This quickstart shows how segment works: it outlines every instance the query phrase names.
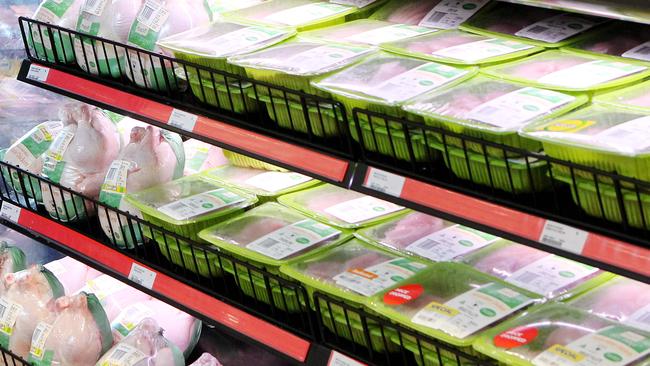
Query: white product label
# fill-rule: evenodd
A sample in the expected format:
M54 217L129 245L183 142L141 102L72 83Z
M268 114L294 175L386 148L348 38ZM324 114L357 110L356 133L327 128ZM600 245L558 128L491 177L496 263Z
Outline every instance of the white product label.
M566 345L556 344L547 349L532 360L533 365L540 366L604 366L629 365L650 353L650 340L647 335L640 334L629 328L622 326L611 326L586 335Z
M88 281L85 287L78 291L80 292L83 291L89 293L94 293L99 300L102 301L106 298L128 287L122 282L105 275Z
M459 60L470 63L477 62L495 57L502 56L521 51L533 48L534 46L511 40L501 39L489 39L467 43L446 48L431 53L436 56Z
M0 332L1 332L7 335L12 335L16 321L19 315L22 311L22 306L7 299L3 297L4 298L0 298Z
M101 365L116 366L131 366L135 365L149 357L146 354L130 345L124 343L120 343L111 350L105 362Z
M163 4L157 2L153 0L146 0L137 16L137 20L140 24L145 26L149 28L154 32L159 33L170 15L170 13Z
M488 0L441 0L423 19L419 25L421 26L445 29L455 29L470 18L490 1Z
M59 133L49 148L47 152L48 157L58 162L63 160L63 156L68 146L74 137L75 133L69 130L65 130Z
M149 289L152 289L155 282L156 276L156 272L153 271L136 263L133 263L128 277L130 280L140 285Z
M113 323L112 327L116 329L124 336L128 335L128 333L134 329L144 318L154 316L155 312L147 306L141 303L137 303L128 307L121 312L115 319Z
M547 220L544 227L539 242L577 254L582 254L585 245L589 235L588 232L581 230L559 223L549 220Z
M479 121L484 123L503 128L517 128L534 119L550 113L556 108L563 106L574 101L576 97L553 91L527 87L498 97L488 102L481 104L470 111L464 118Z
M449 261L459 256L486 246L498 240L498 237L467 227L460 225L455 225L425 236L409 245L406 249L421 256L437 262L444 261Z
M195 126L199 116L194 115L194 114L179 110L174 108L170 116L168 121L169 125L173 126L185 131L192 132Z
M518 310L532 303L533 299L526 297L518 292L499 284L492 283L469 291L445 303L432 302L418 312L412 319L414 323L435 329L441 330L457 338L465 338L486 327L508 316Z
M250 243L246 247L249 249L277 260L283 259L319 244L331 238L337 237L341 232L333 228L311 219L307 219L284 227L266 235Z
M623 57L641 60L646 61L650 61L650 40L638 46L633 48L626 52L622 54Z
M367 88L364 92L392 101L400 101L407 100L432 90L446 84L467 74L466 70L456 68L436 63L429 63L408 71L394 77L380 84L374 88Z
M328 366L367 366L355 360L336 351L332 351L328 362Z
M645 66L632 65L627 63L604 60L598 60L580 64L542 76L538 81L542 83L573 88L587 88L618 79L647 70Z
M255 187L270 193L283 191L290 188L294 187L312 180L312 178L298 173L288 172L266 172L254 176L246 180L245 184Z
M230 32L205 42L213 56L221 56L234 54L253 45L262 43L274 38L281 34L281 31L272 29L252 26Z
M365 296L371 296L376 294L383 290L387 289L404 280L409 278L426 267L424 264L416 262L407 258L397 258L372 266L365 268L350 268L345 272L338 274L333 278L338 285L349 289Z
M549 255L517 270L508 277L506 281L519 287L544 296L549 295L589 276L598 271L597 268L576 262L554 255Z
M562 14L540 21L526 27L515 33L516 36L537 40L549 43L556 43L562 41L587 30L601 23L597 18L592 18L582 17L578 15L570 14Z
M330 0L331 3L343 5L354 6L358 8L362 8L374 3L378 1L379 0Z
M45 352L45 344L50 333L53 328L50 324L43 322L39 322L34 331L32 336L30 350L30 354L37 359L42 360L44 356Z
M630 325L643 330L650 333L650 304L647 305L638 310L628 317L625 321L626 324Z
M159 211L175 220L186 220L197 216L216 211L221 209L244 201L246 199L224 188L220 188L215 190L199 194L181 199L177 201L165 205L158 208Z
M377 218L403 209L403 207L369 196L365 196L360 198L340 203L325 209L325 212L339 219L351 224L355 224Z
M400 24L395 24L393 25L385 26L368 31L352 35L345 38L346 41L356 42L374 45L378 45L382 43L392 42L434 32L437 31L432 29L423 27Z
M369 51L365 48L345 46L327 45L324 46L316 47L292 56L287 59L283 60L283 64L299 65L299 68L305 72L312 72L322 70L332 66L346 63L347 61Z
M366 187L395 197L400 197L402 193L403 188L406 181L405 177L374 168L370 168L367 180L365 184Z
M54 261L44 265L44 267L54 274L54 276L58 278L64 275L68 272L68 269L59 261Z
M11 222L18 223L19 218L21 213L21 208L7 201L2 201L0 212L0 217L7 220Z
M337 4L332 4L325 2L320 2L294 7L268 15L264 19L268 21L292 26L296 26L313 22L341 13L349 11L351 7Z
M27 79L36 81L41 82L45 82L47 81L50 69L49 68L33 64L31 64L29 70L28 69Z
M629 151L633 152L646 149L650 147L650 116L639 118L617 125L599 133L592 137L596 140L625 151L629 150Z
M102 186L101 190L125 194L129 168L130 170L133 165L132 161L123 160L114 160L109 168Z
M83 9L84 12L100 17L102 15L108 0L86 0Z

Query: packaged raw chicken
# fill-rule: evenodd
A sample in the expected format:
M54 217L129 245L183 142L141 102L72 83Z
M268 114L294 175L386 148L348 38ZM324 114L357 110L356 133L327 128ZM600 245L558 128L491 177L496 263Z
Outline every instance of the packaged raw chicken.
M610 321L561 303L552 303L533 309L528 313L504 323L482 334L474 344L474 349L482 354L505 364L520 366L581 365L638 365L645 364L650 353L650 334L634 328Z
M591 55L575 53L568 51L548 51L518 61L486 68L482 72L495 77L523 83L533 86L563 91L578 92L593 92L622 86L641 80L649 75L648 67L640 63L632 61L628 62L615 61L600 57Z
M349 43L367 45L374 45L401 40L424 34L436 32L434 29L405 24L395 24L387 21L366 19L361 19L342 24L300 33L300 38L306 40L315 40L323 42Z
M222 366L222 364L213 356L207 353L203 353L191 366Z
M144 301L151 300L150 296L110 276L103 274L86 282L85 286L80 289L79 292L90 293L94 294L104 310L109 321L114 320L125 309L133 304Z
M242 19L259 23L277 26L290 26L302 31L332 25L344 23L347 17L359 12L357 8L353 6L334 4L327 1L315 0L272 0L258 5L235 11L223 14L228 18Z
M171 35L180 33L199 26L209 21L209 17L205 8L199 7L187 0L144 0L130 28L126 44L135 47L152 52L166 54L157 45L157 41ZM167 61L163 62L161 58L151 57L133 50L128 50L127 63L122 68L127 77L139 86L145 88L159 90L173 90L179 87L178 81L174 74L171 64ZM131 14L129 11L123 14Z
M63 128L63 123L60 121L48 121L37 125L28 132L22 137L14 142L6 151L2 160L4 162L36 175L41 175L43 168L43 155L48 149L58 134ZM37 179L28 177L23 175L23 181L21 185L19 172L12 169L3 169L3 176L7 184L11 184L11 188L18 193L23 193L23 184L27 192L25 193L28 197L32 197L42 203L42 198L40 184Z
M13 243L3 238L0 242L0 278L4 278L8 274L25 270L26 266L26 262L25 253L18 247L12 245ZM0 290L0 295L2 294L2 290Z
M390 0L387 4L382 7L369 18L372 19L384 20L389 22L423 26L444 29L453 29L457 28L471 17L484 6L489 2L486 0L470 0L454 1L432 0L423 1L417 0Z
M594 104L600 104L611 105L617 107L622 107L636 109L650 114L650 82L642 82L629 87L617 90L594 97Z
M457 30L448 30L432 33L393 42L383 43L381 48L397 54L457 65L474 65L478 66L504 62L523 57L542 51L544 49L520 41L503 38L491 37L473 34Z
M119 342L127 336L146 318L153 318L160 326L163 330L166 338L180 349L186 358L190 356L200 337L202 322L192 316L173 307L157 299L152 298L149 300L135 303L123 309L118 316L111 320L111 326L115 343Z
M610 279L612 274L602 271L597 268L577 262L527 246L507 241L503 241L466 255L461 261L484 273L550 299L563 300L574 297Z
M92 198L97 199L99 195L103 179L112 161L117 158L120 148L120 137L115 125L101 109L86 104L74 103L61 107L60 116L64 127L50 145L44 156L42 175L53 183L59 184L81 195ZM78 196L73 196L42 181L41 188L43 196L43 202L49 214L53 217L64 222L81 220L94 213L92 204Z
M84 264L70 257L64 257L64 258L50 262L44 265L44 267L53 273L62 285L65 291L65 294L69 296L78 292L86 285L88 281L92 280L100 276L100 273Z
M573 95L528 86L521 84L479 75L461 84L429 93L406 104L403 109L424 118L425 123L457 133L472 136L506 145L531 151L540 151L541 143L520 136L517 131L525 125L564 114L586 103L589 97L583 95ZM478 153L485 154L486 147L470 141L463 141L452 136L444 136L447 144L461 148L464 146ZM487 147L487 153L503 159L504 150Z
M29 356L32 336L39 322L44 321L52 321L54 315L50 308L50 303L56 299L64 295L64 290L61 284L51 272L42 266L38 265L19 272L6 274L2 278L2 285L0 289L0 303L5 310L0 318L1 325L0 330L0 345L4 349L8 350L25 359Z
M490 36L495 34L523 39L544 47L558 47L563 46L573 41L575 37L607 21L607 19L597 17L530 6L507 3L499 3L486 9L462 26L461 29Z
M185 165L184 174L185 176L199 173L203 171L218 167L224 165L228 162L222 149L213 145L194 139L189 139L182 143L185 153Z
M419 212L412 212L386 222L357 231L354 236L371 243L380 245L405 254L414 255L436 262L449 261L491 244L500 240L498 237L461 225Z
M279 196L309 188L320 183L320 182L302 174L291 172L276 172L257 169L245 168L229 165L223 166L209 170L204 173L206 177L220 183L236 187L253 195L257 196L261 203L276 200Z
M617 321L650 332L650 285L637 281L623 277L617 277L568 302L573 307L578 308L611 320Z
M587 34L568 46L571 50L634 59L644 61L650 61L650 29L647 25L628 22L618 22L604 28L600 31Z
M526 307L542 301L539 296L491 277L458 263L436 263L427 270L371 298L370 305L373 310L395 322L451 345L468 354L472 354L471 344L485 330L514 315ZM437 359L439 351L443 364L451 364L448 359L455 360L456 356L451 352L425 342L420 342L405 334L402 340L405 348L415 354L417 359L425 358L427 364L431 364L431 360Z
M185 366L185 361L183 356L176 346L164 337L164 331L154 319L146 318L126 337L107 351L96 364L96 366L111 365L119 364L137 366Z
M32 335L28 361L35 366L82 366L94 364L113 344L113 340L108 319L100 303L94 294L81 293L75 295L61 297L54 302L54 320L39 322Z
M185 161L183 143L180 135L152 126L145 127L134 127L130 134L130 141L121 151L117 159L112 162L104 178L99 196L99 201L109 207L128 213L137 217L141 217L140 213L135 207L124 200L124 195L129 192L136 192L165 183L183 176ZM132 248L142 242L141 228L137 222L115 212L100 208L98 214L103 231L110 240L119 247L127 247Z
M405 210L403 207L369 196L343 188L328 184L282 196L278 199L279 203L298 210L313 218L339 228L347 229L365 227L393 217Z
M615 172L619 174L644 180L650 180L650 141L649 136L650 116L646 113L632 109L597 104L576 111L553 120L531 124L520 130L523 136L541 141L546 154L552 157L584 165L591 166L610 172ZM571 173L567 167L553 166L558 174L571 177ZM594 178L591 174L584 172L593 183Z
M204 5L208 11L209 14L212 21L222 18L222 13L224 13L236 10L241 9L260 4L269 0L241 0L237 1L225 0L203 0Z
M25 32L29 34L28 43L32 56L52 62L70 63L74 61L74 54L72 39L72 35L68 32L51 31L46 27L31 23L24 23L25 28ZM84 0L71 0L63 2L58 0L43 0L31 18L35 20L61 27L67 29L75 29L76 24L79 16L80 10Z

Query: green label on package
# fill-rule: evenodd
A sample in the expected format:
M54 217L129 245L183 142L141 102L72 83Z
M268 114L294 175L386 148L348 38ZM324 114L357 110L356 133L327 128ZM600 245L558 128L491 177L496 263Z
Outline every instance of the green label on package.
M329 2L318 2L316 3L308 4L287 9L271 14L265 17L264 20L277 23L293 26L297 26L317 21L338 14L349 11L351 7L342 5L327 3Z
M498 237L467 227L460 225L455 225L425 236L409 245L406 249L416 254L437 262L444 261L448 261L459 256L489 245L499 239Z
M368 52L368 49L359 47L338 45L323 45L325 46L315 47L303 52L294 55L282 60L282 64L290 65L294 69L298 69L304 73L316 73L322 70L331 68L337 65L342 65L347 64L348 60L356 58Z
M557 291L561 290L572 284L582 280L598 271L598 268L593 267L554 255L550 255L521 268L510 275L506 281L519 287L544 296L548 296L552 295Z
M220 188L215 190L207 192L184 198L175 202L167 204L158 208L158 211L176 220L185 220L208 213L217 211L226 207L231 206L244 201L246 199L237 194L224 188Z
M337 275L333 278L338 285L366 296L372 296L395 285L396 284L409 278L426 267L426 265L407 258L397 258L365 268L350 268L346 271Z
M254 45L263 43L281 35L284 31L258 26L250 26L227 33L206 41L209 45L209 48L212 56L226 56L235 54Z
M587 88L596 86L647 70L647 67L620 62L604 60L597 60L583 63L548 74L540 78L537 82L569 88Z
M266 172L254 176L246 180L245 183L256 188L263 190L270 193L280 192L307 182L311 181L312 178L298 173L290 172Z
M436 32L436 30L428 28L402 24L394 24L359 33L347 37L344 39L348 41L376 45L383 43L392 42L413 37L424 34Z
M61 19L70 8L76 0L45 0L42 4L40 10L36 19L49 23L58 24Z
M483 60L506 55L517 52L533 48L534 46L511 40L503 39L488 39L486 40L476 41L441 49L432 53L435 56L458 60L470 63L473 62L479 62Z
M365 196L363 197L340 203L325 209L325 212L339 219L351 224L355 224L377 218L403 209L403 207L394 204L371 196Z
M516 36L537 40L549 43L555 43L560 42L573 36L581 33L603 22L602 18L591 17L572 14L560 14L537 22L526 27L515 33Z

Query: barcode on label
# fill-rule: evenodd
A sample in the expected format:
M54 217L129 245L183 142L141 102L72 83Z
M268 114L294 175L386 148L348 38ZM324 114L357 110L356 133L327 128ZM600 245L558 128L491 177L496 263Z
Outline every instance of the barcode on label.
M43 328L39 327L37 327L34 332L32 338L32 342L39 339L43 330Z
M116 349L111 356L111 360L114 361L118 361L122 359L127 353L127 351L118 349Z
M486 106L476 112L477 113L488 115L491 115L496 113L500 111L500 109L492 106Z
M530 33L537 34L538 34L542 33L548 30L549 28L541 26L535 26L527 31Z
M264 248L269 248L274 246L278 244L280 242L276 240L271 238L267 238L258 244L260 246Z
M426 239L417 245L417 247L422 248L420 249L428 250L434 247L439 245L439 242L436 241L431 239Z
M145 3L142 10L140 15L145 21L149 21L153 15L156 9L152 7Z
M7 308L4 304L0 304L0 319L4 318L5 313L7 309Z
M525 272L515 278L511 279L516 282L528 284L538 279L541 276L537 273L529 272Z
M443 19L447 14L448 13L436 11L426 20L427 22L436 23Z
M111 181L115 179L115 176L118 170L118 168L117 167L113 167L111 168L110 168L106 178L107 180L111 180Z
M183 210L183 209L188 206L185 203L181 202L177 202L168 206L168 209L172 211L174 211Z
M542 237L541 241L546 244L560 248L562 248L563 244L563 242L558 240L555 240L553 237L547 236L546 235Z
M87 0L86 3L85 9L87 10L90 9L94 9L97 5L100 0Z

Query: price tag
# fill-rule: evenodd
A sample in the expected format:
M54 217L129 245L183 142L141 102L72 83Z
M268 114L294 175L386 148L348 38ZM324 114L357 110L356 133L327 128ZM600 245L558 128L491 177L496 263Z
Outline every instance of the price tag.
M377 0L330 0L331 3L342 5L354 6L358 8L362 8L367 6L373 3L377 2Z
M577 254L582 254L585 245L589 235L588 232L581 230L559 223L549 220L547 220L540 238L540 242L563 250Z
M49 74L50 69L49 68L33 64L31 64L27 75L27 79L36 81L41 82L46 82Z
M6 201L3 201L2 204L0 211L0 217L12 222L17 223L19 219L21 211L21 208Z
M397 197L400 197L406 180L404 177L384 171L374 168L370 168L367 180L365 186L368 188Z
M328 366L366 366L366 365L355 360L342 354L335 351L332 351L328 364Z
M187 112L176 109L174 109L170 116L168 123L172 126L176 127L189 132L192 132L198 119L198 116Z
M136 283L149 289L152 289L156 278L156 273L136 263L133 263L128 278L132 281Z

